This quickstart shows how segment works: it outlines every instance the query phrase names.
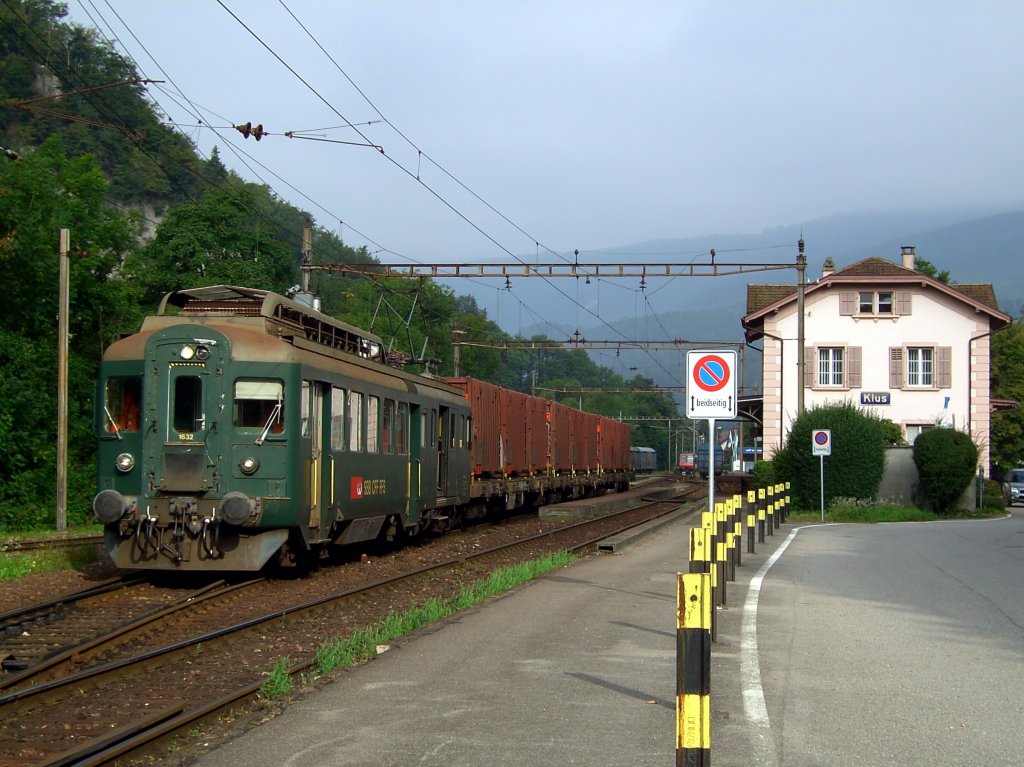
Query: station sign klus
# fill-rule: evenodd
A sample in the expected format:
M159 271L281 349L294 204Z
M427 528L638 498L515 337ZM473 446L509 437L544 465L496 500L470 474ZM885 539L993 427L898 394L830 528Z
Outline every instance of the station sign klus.
M737 415L736 352L732 350L692 350L687 352L687 367L688 371L686 403L686 416L691 419L734 419Z

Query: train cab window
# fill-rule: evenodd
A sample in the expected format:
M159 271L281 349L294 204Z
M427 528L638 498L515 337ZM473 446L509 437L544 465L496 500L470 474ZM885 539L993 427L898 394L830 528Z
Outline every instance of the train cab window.
M379 452L379 419L380 401L378 397L370 395L367 401L366 445L366 451L369 453L375 453Z
M109 377L106 382L104 398L104 422L103 430L110 433L125 432L135 432L139 430L139 423L141 415L142 385L141 377L137 376Z
M356 392L349 392L348 397L348 411L347 418L348 422L349 448L350 451L362 451L363 441L363 394Z
M397 407L395 423L395 451L400 454L404 454L408 453L407 435L408 425L408 404L404 402L398 402Z
M204 422L201 379L196 376L179 376L174 380L172 410L172 425L179 439L184 439L183 434L193 434L198 431L202 431L204 427Z
M394 444L393 435L395 408L395 401L390 399L384 399L383 404L381 427L381 452L386 453L394 453Z
M345 410L346 392L344 389L333 387L331 390L331 428L330 433L331 449L335 451L340 451L344 449L345 445L344 424L345 426Z
M234 386L233 417L234 428L241 430L266 430L268 434L276 435L284 432L284 419L283 404L284 386L282 381L270 379L237 379Z

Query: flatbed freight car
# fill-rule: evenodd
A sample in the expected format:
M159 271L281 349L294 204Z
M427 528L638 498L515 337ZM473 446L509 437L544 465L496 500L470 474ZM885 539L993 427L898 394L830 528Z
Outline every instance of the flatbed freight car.
M409 373L386 363L380 338L297 302L266 291L229 285L171 292L137 333L110 345L100 369L95 423L98 439L98 491L93 506L114 563L121 568L165 570L257 570L272 561L288 564L314 557L329 547L385 537L409 537L494 510L624 488L628 483L628 426L469 379L446 380ZM492 405L472 396L479 391L508 404L502 420L493 421ZM542 418L545 440L530 442Z

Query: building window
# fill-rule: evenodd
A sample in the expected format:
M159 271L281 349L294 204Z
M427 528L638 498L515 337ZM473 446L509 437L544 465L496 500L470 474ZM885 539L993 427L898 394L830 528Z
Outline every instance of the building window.
M907 436L907 440L910 445L913 445L917 438L921 434L934 428L933 422L928 424L907 424L905 428Z
M907 372L906 385L910 387L933 387L933 362L934 350L929 347L907 347Z
M859 293L859 313L864 314L882 314L889 315L893 314L893 292L876 292L866 291Z
M818 386L825 387L833 387L844 386L844 349L840 347L819 347L818 352Z

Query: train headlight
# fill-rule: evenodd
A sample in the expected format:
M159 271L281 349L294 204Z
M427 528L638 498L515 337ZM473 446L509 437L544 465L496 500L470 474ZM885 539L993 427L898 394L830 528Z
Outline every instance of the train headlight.
M192 359L196 353L196 349L192 345L186 344L180 349L179 354L180 358L187 361Z
M210 351L208 347L201 345L196 348L195 353L196 359L204 361L209 357Z
M117 469L123 473L126 473L132 470L135 465L135 458L129 453L120 453L115 460L115 465Z
M242 472L247 475L251 475L256 472L259 467L259 461L254 457L244 457L239 463L239 467Z

